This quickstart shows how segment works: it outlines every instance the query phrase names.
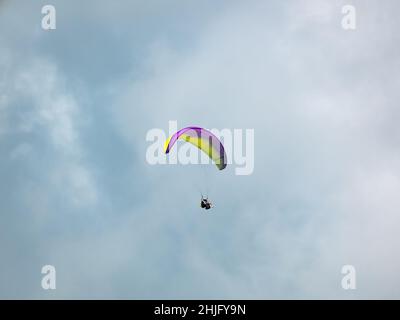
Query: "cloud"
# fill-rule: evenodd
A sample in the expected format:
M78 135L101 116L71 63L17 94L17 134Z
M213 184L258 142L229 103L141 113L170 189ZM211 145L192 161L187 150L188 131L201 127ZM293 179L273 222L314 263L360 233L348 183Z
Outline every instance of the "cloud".
M82 114L76 101L72 94L67 91L64 87L63 80L58 73L55 66L45 61L33 61L27 69L21 71L16 75L15 84L16 95L31 100L32 109L23 115L19 124L20 129L28 133L40 130L44 130L48 133L48 137L55 153L63 155L63 160L54 168L53 175L55 184L71 192L71 196L75 203L94 203L96 200L96 187L89 169L85 165L83 160L84 154L79 138L79 126L82 125Z
M85 29L75 38L68 38L60 23L60 38L27 34L34 44L25 61L20 64L13 55L18 45L8 38L0 66L8 76L0 79L0 136L3 153L8 155L1 163L5 178L0 186L7 201L2 204L2 231L6 264L0 271L0 296L82 298L394 298L399 297L397 216L399 179L398 124L398 85L396 45L391 39L398 24L395 14L397 2L387 2L383 20L379 2L353 2L359 15L357 31L347 32L340 28L341 4L309 0L289 3L255 1L245 5L225 1L213 14L193 4L178 11L171 17L149 6L142 7L146 18L132 21L125 6L115 6L113 16L100 9L90 16L91 22L106 31L95 33ZM218 175L214 168L181 166L151 166L145 162L146 132L155 127L167 130L168 120L177 120L180 126L197 124L210 128L255 128L255 170L252 176L237 177L229 167ZM31 267L50 263L56 265L59 283L56 292L48 294L35 285L40 275ZM357 269L358 289L352 293L341 289L341 266L352 263ZM213 214L205 215L196 207L200 188L207 189L216 206ZM75 8L63 3L58 17L68 19ZM15 272L24 275L10 292L8 277ZM66 47L82 48L86 32L92 37L85 50L67 51ZM81 27L85 26L85 6L75 19ZM190 37L178 32L186 22ZM101 50L105 38L113 44ZM33 254L17 255L20 249ZM141 38L134 30L145 30ZM19 38L24 34L20 25Z
M244 207L229 213L229 219L240 225L240 232L233 232L232 237L257 247L253 253L266 259L231 257L243 272L235 275L235 279L247 279L229 290L254 297L351 297L340 288L341 266L353 262L359 267L362 279L371 284L353 294L359 297L376 297L393 294L392 283L397 283L398 278L393 271L382 278L378 266L369 270L367 278L363 271L366 257L372 258L363 248L370 238L384 237L382 241L392 254L398 250L393 234L384 234L384 228L371 234L376 224L377 215L395 225L400 224L394 213L398 205L391 196L397 190L392 180L399 174L397 163L393 160L399 155L391 146L387 151L386 146L396 135L377 138L383 134L382 122L388 121L396 112L387 102L387 97L397 96L396 91L382 85L378 69L369 69L375 62L383 69L396 62L383 60L385 52L371 49L371 38L380 42L380 25L373 19L379 8L359 6L365 20L370 22L366 29L359 30L352 36L340 28L341 5L307 1L305 7L298 5L277 13L290 23L266 22L265 11L244 8L230 10L207 28L191 45L197 50L189 54L171 49L170 43L157 44L157 53L150 51L151 61L155 61L146 79L126 87L127 96L122 98L122 112L117 113L118 123L125 136L139 144L136 138L153 125L166 128L167 121L177 119L182 126L192 123L201 123L207 126L255 127L257 144L255 178L237 193L232 186L223 185L230 198L222 196L225 204L242 198L251 199L255 210ZM358 214L354 214L355 207L368 204L367 198L355 200L353 190L348 187L355 184L375 185L391 191L387 196L377 198L375 206ZM365 242L358 241L358 226L363 219L367 223L363 232ZM381 167L385 168L387 179L373 183ZM132 127L130 122L139 112L146 120ZM377 213L388 205L392 209L382 217ZM212 277L213 271L207 267L204 277ZM182 184L185 178L174 175L174 180ZM369 79L365 79L364 67L370 70ZM249 233L259 235L251 243ZM204 264L210 263L210 257L206 255ZM248 291L251 283L260 284ZM392 81L396 81L398 75L392 73ZM377 279L387 284L376 285ZM365 178L359 181L360 171ZM389 261L387 255L381 260Z

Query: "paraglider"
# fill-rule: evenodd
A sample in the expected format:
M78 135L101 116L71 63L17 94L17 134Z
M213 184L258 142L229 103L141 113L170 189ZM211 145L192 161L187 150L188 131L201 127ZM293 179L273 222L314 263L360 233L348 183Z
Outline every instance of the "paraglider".
M180 139L190 143L205 153L215 164L218 169L221 170L225 169L227 165L227 158L224 147L222 143L214 134L207 130L203 128L197 127L187 127L178 131L166 140L165 145L165 153L168 154L178 139ZM210 210L213 206L212 203L208 201L208 197L204 198L202 195L201 199L200 206L206 210Z
M200 207L205 209L208 210L212 208L213 208L213 204L207 199L209 198L205 198L202 196L201 198Z

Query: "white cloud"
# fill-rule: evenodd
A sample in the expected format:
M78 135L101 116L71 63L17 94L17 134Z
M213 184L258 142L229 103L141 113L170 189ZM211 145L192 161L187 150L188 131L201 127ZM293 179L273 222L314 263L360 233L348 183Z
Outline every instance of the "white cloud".
M18 117L18 122L9 127L13 135L19 132L31 135L40 132L44 132L52 146L57 163L45 173L46 177L58 176L57 180L53 178L47 182L55 183L56 188L70 197L72 203L79 205L90 205L96 203L97 193L94 179L90 169L84 161L85 154L79 136L79 131L83 123L83 115L75 98L66 88L65 80L53 63L40 59L35 59L16 68L8 80L8 94L13 96L14 106L20 101L29 101L28 106L22 110ZM21 145L28 145L23 141L19 148L12 151L12 157L22 153ZM30 150L39 153L41 148L39 144L30 145ZM10 106L6 112L10 114L14 111ZM44 186L48 188L53 186Z
M49 246L46 236L37 246L46 247L44 257L56 261L63 271L58 293L62 297L75 297L208 298L306 298L399 297L398 227L400 223L397 213L400 204L397 195L400 185L398 110L398 57L393 53L396 46L392 40L397 26L396 9L385 15L385 23L380 20L379 2L356 2L360 17L357 32L347 33L340 28L341 4L309 0L284 4L280 1L226 5L224 13L209 20L182 44L169 32L159 38L150 32L147 57L135 56L135 66L125 79L108 79L112 86L106 89L112 96L109 112L118 134L108 141L114 157L130 157L131 153L118 154L115 145L125 143L135 156L128 159L129 165L117 166L108 158L102 159L102 169L113 173L102 184L107 185L117 173L131 181L129 196L117 197L125 190L109 188L107 200L102 197L93 172L101 167L86 161L86 143L79 132L85 116L77 96L68 90L71 80L46 59L33 59L16 68L10 82L0 82L2 92L0 124L3 131L33 135L43 131L55 159L40 186L29 180L21 192L21 200L30 204L40 223L61 232ZM176 120L180 125L197 124L212 128L255 128L256 154L254 175L247 177L230 176L229 168L221 175L187 167L150 167L145 163L146 131L154 127L166 128L169 120ZM68 212L73 206L80 213L98 201L96 217L82 223L80 219L62 221L74 230L70 233L48 221L57 208ZM216 207L213 214L203 216L197 206L197 186L207 181ZM359 276L357 291L351 293L341 290L341 266L353 263ZM41 145L20 140L10 151L13 160L18 161L43 151ZM11 126L12 107L27 100L30 106L14 118L19 121ZM31 175L40 164L36 163L27 170ZM101 11L93 19L97 21L107 13ZM399 5L393 1L387 5L392 9ZM90 94L105 89L94 87ZM121 8L114 8L118 20ZM95 294L84 288L95 288ZM126 39L133 40L128 30Z
M246 292L253 297L271 296L288 297L347 297L340 288L341 266L355 261L360 270L369 266L361 281L364 285L354 294L359 297L398 295L393 290L393 284L399 281L389 256L398 250L394 228L400 224L395 213L400 205L396 200L399 166L393 159L399 155L387 143L396 136L382 136L382 124L396 113L387 102L387 96L395 97L397 93L381 83L378 74L371 70L373 76L366 81L363 69L379 62L382 70L395 61L385 61L385 51L375 51L370 37L379 38L380 26L373 20L375 5L369 9L360 5L359 13L371 24L351 35L340 29L341 5L316 1L302 1L304 5L286 6L285 17L290 23L269 23L267 12L245 8L230 11L193 40L191 53L173 51L168 43L164 43L165 48L152 53L154 68L147 79L126 86L127 95L117 102L123 107L116 112L121 131L136 144L143 145L146 130L156 126L166 127L169 120L177 119L181 126L195 123L207 126L229 126L254 127L257 141L255 178L238 192L232 185L218 195L224 204L242 202L242 198L253 197L254 214L249 215L246 206L228 217L242 227L232 237L241 238L240 233L256 235L254 255L264 256L258 260L235 259L243 271L237 277L257 283L251 290L241 280L228 289L240 296ZM209 278L221 271L217 265L212 272L210 257L203 256ZM380 238L373 253L367 250L369 240ZM130 123L138 113L145 119L133 127ZM174 184L182 184L186 178L175 176ZM384 252L377 261L372 257L379 251ZM392 82L399 76L392 72ZM367 190L358 190L362 186L367 186ZM240 221L243 214L248 221ZM379 173L382 167L387 173ZM378 270L386 270L385 276ZM387 268L379 268L386 263Z

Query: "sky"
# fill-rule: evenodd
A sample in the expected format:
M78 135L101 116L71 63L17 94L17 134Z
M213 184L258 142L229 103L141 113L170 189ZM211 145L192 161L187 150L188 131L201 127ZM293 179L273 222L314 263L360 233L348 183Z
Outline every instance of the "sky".
M390 0L188 1L58 1L0 0L0 299L400 299L400 196L400 110L399 1ZM246 176L235 175L234 164L220 172L211 166L151 165L146 160L146 133L155 127L168 132L169 121L177 121L179 127L197 125L207 128L254 129L254 173ZM41 26L43 5L52 4L56 10L56 29L44 31ZM41 285L43 265L53 265L56 270L56 290L44 290ZM356 10L356 30L342 29L342 6L353 5ZM342 289L342 266L353 265L356 271L356 290ZM215 206L209 215L200 209L198 185L205 186Z

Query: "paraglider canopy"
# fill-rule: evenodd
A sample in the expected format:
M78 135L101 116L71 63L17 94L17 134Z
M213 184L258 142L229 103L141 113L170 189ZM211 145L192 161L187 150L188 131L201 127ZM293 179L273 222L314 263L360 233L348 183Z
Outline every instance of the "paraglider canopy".
M169 137L165 143L165 153L168 154L171 149L178 139L181 139L192 144L207 154L215 163L218 169L222 170L226 167L227 163L227 157L223 145L219 139L215 135L209 131L203 128L197 127L187 127L178 131L170 137Z

